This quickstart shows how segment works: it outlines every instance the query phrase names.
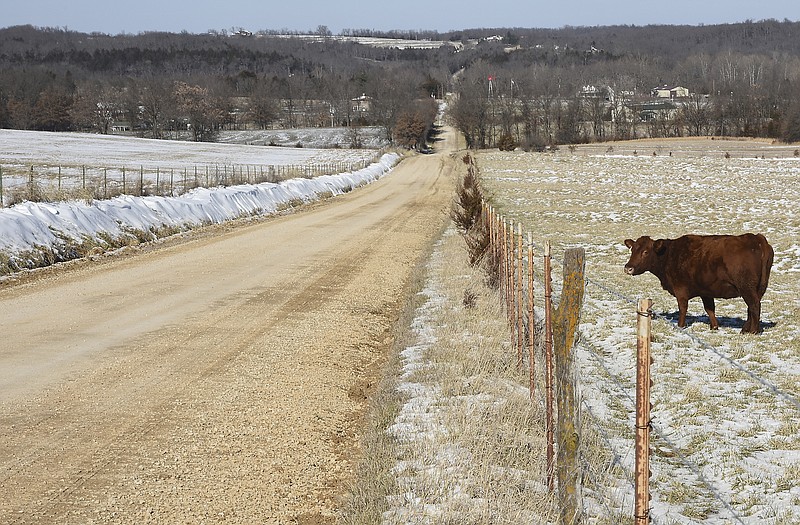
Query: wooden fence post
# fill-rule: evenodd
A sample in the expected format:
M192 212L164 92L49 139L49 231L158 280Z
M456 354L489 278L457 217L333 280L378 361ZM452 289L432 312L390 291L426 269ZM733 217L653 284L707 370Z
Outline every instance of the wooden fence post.
M557 393L558 429L557 433L558 449L557 467L558 489L561 511L561 525L569 525L580 522L580 510L577 479L578 475L577 457L579 437L576 426L577 414L575 399L575 381L573 363L573 346L578 326L585 288L585 251L581 248L573 248L565 252L563 268L563 285L559 305L553 315L553 337Z
M649 299L640 299L637 309L637 375L636 398L636 434L635 457L635 525L645 525L650 522L649 513L650 496L649 489L650 470L649 465L650 435L650 390L652 385L650 373L650 367L652 360L650 350L652 315L652 307L653 301Z
M544 250L544 291L545 313L545 379L546 401L546 430L547 452L547 475L548 489L552 493L555 487L554 446L554 389L553 356L552 309L551 252L551 245L547 240Z
M28 187L28 196L29 200L34 200L34 167L35 166L31 165L29 176Z

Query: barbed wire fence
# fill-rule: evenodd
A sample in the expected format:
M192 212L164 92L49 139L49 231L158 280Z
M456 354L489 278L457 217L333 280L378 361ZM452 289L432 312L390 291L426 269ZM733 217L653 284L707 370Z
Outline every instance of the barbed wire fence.
M490 260L496 260L499 286L508 319L511 347L515 350L518 368L528 365L531 399L543 405L548 415L546 419L548 488L552 491L559 489L553 474L559 467L555 466L554 411L556 402L548 398L555 392L564 389L553 385L552 330L547 319L554 308L551 296L564 293L563 282L552 282L551 263L559 260L551 256L549 243L535 245L532 232L526 231L521 222L502 216L490 205L483 201L483 217L488 229ZM637 487L630 459L636 452L636 441L629 437L612 434L585 398L578 401L578 432L593 432L605 446L610 457L609 468L617 468L630 488L630 493L613 498L607 494L598 503L606 516L632 517L639 523L660 523L664 516L654 516L648 507L646 515L634 509ZM800 416L800 400L749 368L740 361L677 324L666 316L647 310L648 321L661 323L690 340L698 347L715 355L728 365L743 373L748 379L784 402ZM681 451L681 447L670 437L669 431L662 427L648 414L645 425L655 438L674 452L674 463L692 473L707 495L727 513L726 518L732 522L745 524L730 501L703 472L703 468ZM620 376L604 362L600 352L591 351L592 341L579 330L575 348L584 347L585 353L605 375L608 389L616 402L624 405L630 414L636 414L637 404L629 378ZM594 294L603 294L630 306L631 323L642 314L637 300L597 280L584 278L583 287ZM604 480L600 479L585 448L579 446L577 455L568 469L574 469L575 478L602 490ZM571 523L583 509L568 512L562 523ZM544 307L535 306L536 293L544 294ZM535 263L536 254L541 254L541 266ZM636 433L637 425L633 425L630 433ZM651 501L648 492L643 501ZM564 416L555 411L559 420ZM648 467L646 474L648 478L651 474ZM572 375L579 382L578 375Z
M354 161L335 161L298 164L228 164L198 165L178 167L114 167L108 166L0 165L0 209L22 201L56 201L77 198L107 199L124 194L136 196L177 196L201 187L207 188L245 184L274 183L293 178L310 178L356 171L365 168L381 157L385 150L380 150L371 158Z

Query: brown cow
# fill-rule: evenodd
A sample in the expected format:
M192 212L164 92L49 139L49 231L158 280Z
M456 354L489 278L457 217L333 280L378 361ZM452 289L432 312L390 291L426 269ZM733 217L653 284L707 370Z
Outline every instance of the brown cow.
M725 235L685 235L676 239L662 239L654 240L645 235L635 241L628 239L623 242L631 251L631 258L625 266L625 272L630 275L638 275L648 271L658 277L663 288L677 299L679 312L678 327L685 327L688 302L692 297L701 297L705 310L709 317L711 329L716 331L718 323L715 313L715 298L729 298L742 297L748 308L748 316L741 333L760 333L761 300L766 290L775 252L763 235L747 233L739 236Z

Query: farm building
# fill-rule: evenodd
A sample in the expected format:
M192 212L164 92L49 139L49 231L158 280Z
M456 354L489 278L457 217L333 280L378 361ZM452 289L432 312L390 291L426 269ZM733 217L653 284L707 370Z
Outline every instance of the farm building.
M688 89L681 86L670 87L667 85L663 85L665 86L653 88L651 91L651 96L655 98L669 98L667 99L685 98L689 97L690 93Z

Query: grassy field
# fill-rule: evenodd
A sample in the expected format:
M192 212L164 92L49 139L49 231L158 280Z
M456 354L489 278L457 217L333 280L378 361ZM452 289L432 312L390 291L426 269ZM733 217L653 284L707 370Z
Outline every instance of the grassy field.
M578 349L578 371L584 422L597 431L616 458L623 475L585 483L584 511L597 522L610 523L605 517L619 510L631 515L633 452L636 298L651 297L660 318L654 322L652 512L655 523L800 523L800 307L800 215L800 162L795 147L764 142L699 140L643 141L563 148L553 153L482 152L476 155L485 189L499 212L522 223L533 235L538 253L546 239L552 243L554 258L573 245L586 248L588 282ZM739 335L747 311L742 299L717 300L720 331L711 332L699 298L689 302L689 328L676 330L677 304L651 274L631 278L622 273L629 254L622 241L648 234L654 238L673 238L687 233L736 234L745 232L763 232L775 248L775 263L763 307L764 333L757 336Z

